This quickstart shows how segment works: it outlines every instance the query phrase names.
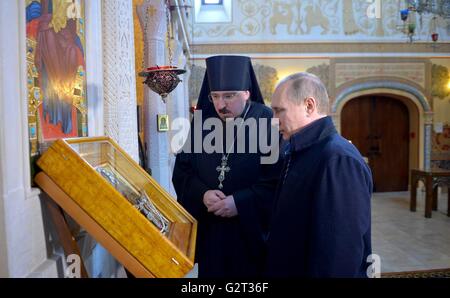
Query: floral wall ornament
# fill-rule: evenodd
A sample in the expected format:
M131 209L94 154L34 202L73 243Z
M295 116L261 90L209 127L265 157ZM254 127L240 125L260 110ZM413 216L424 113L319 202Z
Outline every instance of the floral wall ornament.
M442 123L442 130L439 132L433 130L432 139L432 151L431 162L433 168L440 168L450 170L450 123Z
M325 63L322 63L322 64L311 67L305 71L313 74L320 78L324 84L327 88L331 88L330 83L329 75L330 73L330 65Z
M420 13L413 11L409 11L405 0L292 0L235 0L233 4L233 16L231 22L216 22L213 17L210 22L197 22L194 17L190 28L197 44L194 48L202 48L204 44L241 43L243 39L248 42L265 43L283 42L297 44L319 41L327 42L332 41L359 41L363 42L378 41L382 40L388 43L407 40L406 27L401 19L400 10L405 9L410 16L416 24L414 38L425 40L432 44L431 37L432 13ZM448 41L450 32L450 18L437 16L437 33L439 33L439 43ZM372 6L376 8L373 16L368 12Z
M256 63L253 65L254 69L264 101L268 105L270 105L272 95L275 90L276 85L279 79L277 69L273 67L261 64Z
M431 92L432 96L438 97L438 98L442 99L446 98L450 96L450 88L448 87L448 83L450 80L450 75L449 71L447 67L441 65L433 64L432 67L432 80Z

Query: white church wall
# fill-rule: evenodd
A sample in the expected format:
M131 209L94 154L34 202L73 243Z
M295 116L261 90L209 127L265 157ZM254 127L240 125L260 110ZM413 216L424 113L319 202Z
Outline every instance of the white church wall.
M30 187L30 175L28 141L26 78L25 41L25 1L0 1L0 38L2 45L0 52L0 72L4 75L0 76L0 122L0 173L1 196L0 213L0 242L2 246L2 253L0 259L2 269L0 273L2 277L51 276L56 273L56 261L47 258L47 254L44 230L38 191Z
M87 88L88 110L88 136L104 136L104 111L103 88L103 59L102 28L102 17L101 0L92 0L90 1L85 1L86 9L85 8L86 28L86 70Z
M31 187L28 134L25 44L25 0L19 1L0 1L0 40L2 44L0 51L0 252L0 277L64 277L65 264L62 251L55 241L49 242L49 218L43 216L39 189ZM89 112L88 117L89 136L104 135L103 64L102 37L102 18L101 0L90 0L85 2L86 16L86 43L87 85ZM113 258L98 245L87 253L86 268L95 276L113 276L117 269L117 264ZM134 67L128 71L134 76ZM127 13L131 14L131 5ZM132 55L129 60L134 63ZM131 81L130 86L135 84ZM135 123L135 119L130 120Z

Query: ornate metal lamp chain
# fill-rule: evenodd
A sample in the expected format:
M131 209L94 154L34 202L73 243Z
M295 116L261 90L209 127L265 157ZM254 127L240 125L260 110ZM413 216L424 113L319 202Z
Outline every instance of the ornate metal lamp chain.
M172 64L172 52L170 44L171 40L171 27L172 29L171 22L170 5L169 0L166 0L166 13L167 31L167 40L169 59L169 66L173 65Z
M171 23L170 4L168 0L165 3L166 16L167 30L167 39L168 49L169 61L169 65L172 65L172 50L170 45L171 37ZM142 57L141 65L143 70L145 67L145 56L146 52L148 55L148 45L146 41L148 29L149 11L151 7L149 6L148 6L145 12L144 23L143 37L144 49L144 54Z
M142 56L141 67L142 70L146 69L145 68L145 55L148 54L147 34L148 30L148 25L149 13L150 5L146 8L145 12L144 21L143 40L144 48L144 52Z
M173 35L173 30L171 26L170 3L168 0L162 1L160 3L159 10L150 5L148 0L146 0L146 4L147 8L142 17L144 20L143 30L144 40L144 55L142 61L142 66L143 70L139 73L139 76L146 77L144 83L153 91L159 94L164 102L168 94L173 91L181 80L179 79L178 75L187 72L183 69L179 69L173 66L172 65L172 59L171 38L172 33ZM145 69L145 54L149 55L150 44L148 42L148 30L153 28L148 28L149 19L153 17L153 15L158 14L158 16L154 19L158 21L160 16L164 17L162 13L165 8L166 18L167 47L168 51L169 65L157 66L159 65L151 66ZM158 33L160 29L164 29L162 23L155 28ZM163 52L162 56L167 52Z

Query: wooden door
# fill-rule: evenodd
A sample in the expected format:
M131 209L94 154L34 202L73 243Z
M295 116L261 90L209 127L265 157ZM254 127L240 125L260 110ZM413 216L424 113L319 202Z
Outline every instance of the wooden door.
M374 181L374 191L380 192L395 191L406 191L408 187L409 157L409 115L407 107L400 101L386 96L378 95L370 95L356 98L350 101L344 106L341 116L341 132L343 136L351 141L358 148L362 155L368 158Z

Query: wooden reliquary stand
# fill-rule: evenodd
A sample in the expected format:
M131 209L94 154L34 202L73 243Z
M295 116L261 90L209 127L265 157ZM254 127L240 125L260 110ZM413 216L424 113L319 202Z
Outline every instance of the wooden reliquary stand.
M193 268L197 225L196 220L129 156L112 140L106 137L90 138L62 139L54 142L38 161L38 165L43 171L35 177L36 183L69 215L120 262L130 272L137 277L183 277ZM54 221L62 223L63 219L57 216L57 207L48 204ZM70 251L70 243L66 243L65 252Z

